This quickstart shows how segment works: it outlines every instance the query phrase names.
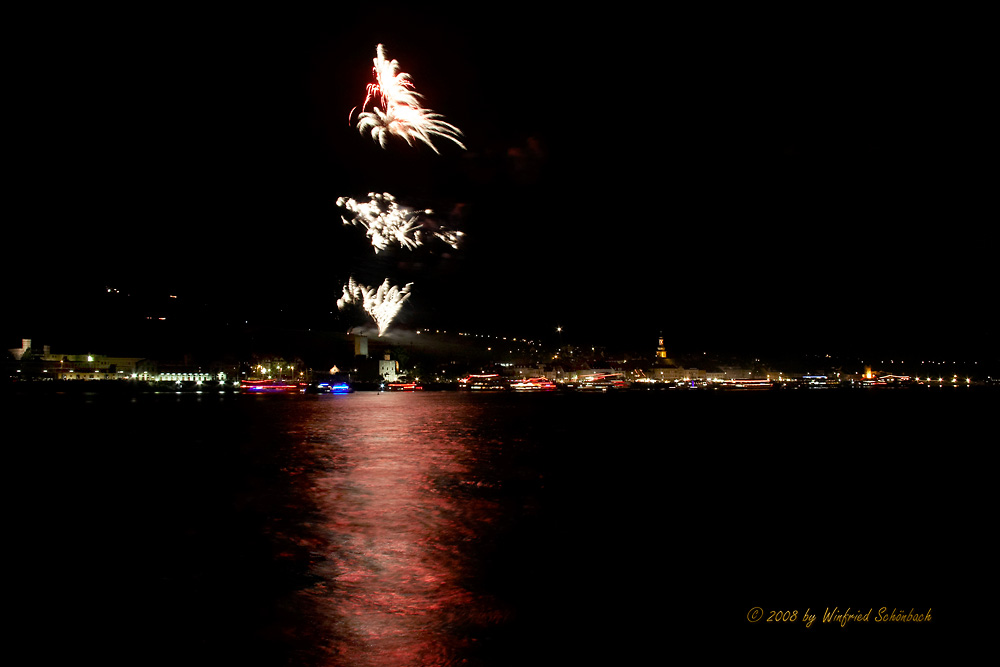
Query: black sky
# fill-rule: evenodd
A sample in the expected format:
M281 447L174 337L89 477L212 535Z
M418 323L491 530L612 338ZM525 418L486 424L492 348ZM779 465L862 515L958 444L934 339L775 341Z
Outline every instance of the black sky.
M132 292L175 293L228 313L345 329L351 318L331 312L345 280L413 282L413 296L397 321L400 327L498 328L532 337L563 328L585 339L648 338L662 329L677 346L908 350L941 353L989 351L994 281L990 271L993 222L980 206L986 182L975 78L969 74L979 49L966 17L855 14L743 15L686 12L540 12L508 4L494 14L395 11L381 5L315 13L233 13L37 16L17 18L8 89L8 242L6 246L7 337L37 326L72 328L88 295L110 284ZM361 103L378 42L410 73L426 104L464 131L467 152L440 140L440 154L394 141L385 151L348 124L349 110ZM392 192L405 204L449 214L467 234L466 247L373 253L358 229L342 226L335 203L338 196L364 197L369 191Z

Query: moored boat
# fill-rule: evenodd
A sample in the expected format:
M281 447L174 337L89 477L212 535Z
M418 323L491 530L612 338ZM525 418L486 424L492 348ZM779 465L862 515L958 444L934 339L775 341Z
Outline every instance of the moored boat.
M772 389L774 385L770 380L758 379L728 379L721 382L721 386L723 390L749 391L764 391Z
M519 379L510 381L509 388L515 391L554 391L558 388L555 383L548 379L543 377L532 377L534 378Z
M346 382L320 382L309 386L305 393L322 394L338 394L351 393L355 390Z
M497 374L473 374L458 380L458 386L460 390L483 391L502 391L507 390L509 386L507 380Z
M595 373L581 377L576 389L583 391L595 391L606 392L610 390L618 390L627 389L629 385L620 373Z
M385 387L386 391L403 391L407 392L412 391L423 391L423 386L415 382L395 382L393 383L388 383Z
M243 380L240 386L240 392L247 394L273 394L277 393L288 394L292 394L305 393L308 386L306 383L278 380Z

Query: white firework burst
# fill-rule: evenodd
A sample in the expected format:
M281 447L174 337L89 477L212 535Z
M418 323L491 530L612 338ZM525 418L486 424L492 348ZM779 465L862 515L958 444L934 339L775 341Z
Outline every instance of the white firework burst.
M359 115L358 130L363 134L369 130L373 140L377 141L382 148L386 148L388 135L395 135L405 140L412 147L415 139L424 143L437 153L440 153L430 138L435 135L449 139L463 149L467 148L457 139L462 135L461 131L453 125L442 120L443 116L422 108L395 106L385 113L376 107L370 112L364 112Z
M430 209L419 211L398 204L394 196L388 193L369 193L370 202L358 202L352 198L342 197L337 199L337 206L344 208L354 214L350 220L341 216L345 225L359 225L364 227L376 253L384 249L394 240L402 247L412 249L422 243L416 234L420 227L419 216L433 213Z
M345 225L360 226L364 227L376 254L387 247L394 241L402 247L411 250L423 244L423 236L428 233L457 249L463 233L427 223L421 217L433 214L432 209L417 210L399 204L394 196L389 193L368 193L369 202L359 202L352 198L344 197L337 198L337 205L354 214L350 219L341 217Z
M349 305L359 304L372 318L378 327L380 337L384 333L401 308L403 303L409 298L412 283L408 283L402 288L392 285L387 277L378 288L369 287L358 283L351 277L348 282L343 288L343 296L337 300L338 309L342 310Z
M367 92L358 121L358 129L360 133L370 132L372 138L385 149L389 135L395 135L403 139L412 147L415 141L423 142L438 154L438 149L433 145L432 137L439 136L452 141L464 150L466 148L458 138L464 135L457 127L443 120L443 116L423 107L420 102L421 95L415 91L409 74L399 71L398 61L386 59L384 45L378 44L377 57L373 59L375 82L368 85ZM375 95L381 100L381 108L374 106L371 111L364 110Z

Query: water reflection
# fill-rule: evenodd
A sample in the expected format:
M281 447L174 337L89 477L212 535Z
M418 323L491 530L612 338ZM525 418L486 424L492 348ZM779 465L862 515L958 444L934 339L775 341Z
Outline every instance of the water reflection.
M491 474L490 441L475 422L475 407L443 403L442 397L368 394L337 397L309 423L308 437L323 465L315 479L310 493L320 515L318 532L328 546L312 567L320 581L302 594L311 597L317 623L326 624L326 638L319 638L319 648L328 664L369 665L456 665L482 629L503 619L504 613L489 595L472 590L475 542L481 526L497 519L501 504L480 490L497 485L496 476Z
M235 396L180 401L172 394L138 398L69 396L9 403L20 424L45 425L8 452L13 473L27 480L11 494L17 579L23 591L12 606L41 646L53 644L46 613L73 609L74 643L60 626L58 640L78 654L87 639L101 652L126 649L130 664L295 665L478 665L645 664L648 653L718 645L733 634L782 643L789 636L746 625L746 610L755 605L919 604L946 610L956 571L967 566L962 516L978 518L979 496L954 487L968 486L963 465L974 458L973 443L955 442L956 424L977 434L992 424L995 400L943 406L935 396L879 395L496 395L359 393L345 396ZM828 425L843 422L861 434L893 433L895 439L849 438ZM71 436L51 425L56 414L61 424L86 425Z

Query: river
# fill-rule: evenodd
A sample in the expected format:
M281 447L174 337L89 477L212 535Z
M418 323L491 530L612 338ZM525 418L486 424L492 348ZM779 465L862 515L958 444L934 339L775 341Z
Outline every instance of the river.
M13 632L43 654L60 648L74 655L124 654L135 663L336 666L642 664L686 646L715 647L734 637L745 646L788 646L769 628L749 625L746 610L845 606L937 606L936 625L895 630L920 647L947 629L956 570L968 577L966 554L975 550L968 526L983 517L977 487L969 472L988 443L994 395L862 392L763 393L477 394L442 392L331 395L81 394L9 397L8 502L15 565L9 570L19 618Z

